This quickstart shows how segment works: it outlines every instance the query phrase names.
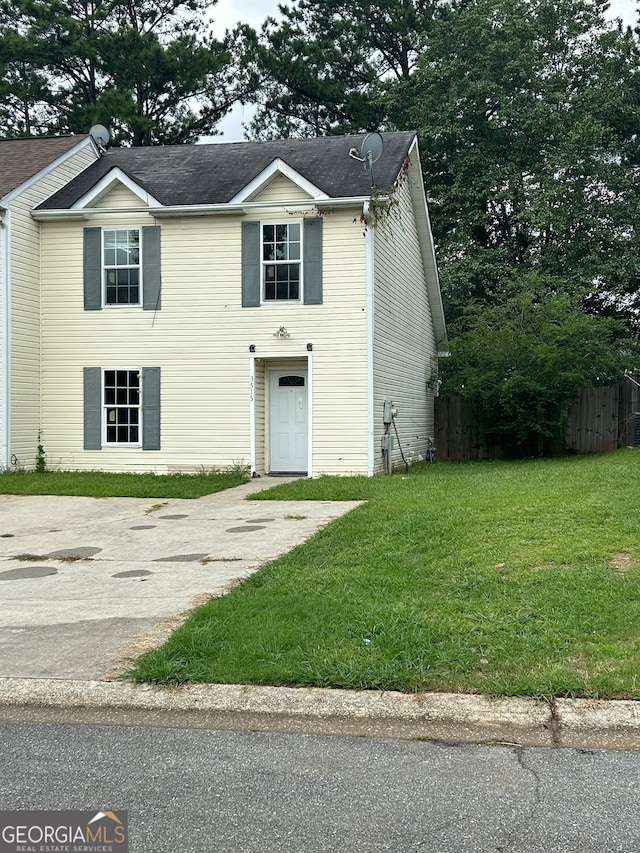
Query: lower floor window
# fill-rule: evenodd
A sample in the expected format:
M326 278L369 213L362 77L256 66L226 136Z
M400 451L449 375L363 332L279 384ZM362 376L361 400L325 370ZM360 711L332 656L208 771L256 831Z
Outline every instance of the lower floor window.
M140 444L140 369L131 370L104 370L104 398L105 435L107 444Z
M132 369L92 366L83 368L83 446L85 450L98 451L105 447L137 449L148 451L161 450L161 368L157 366Z

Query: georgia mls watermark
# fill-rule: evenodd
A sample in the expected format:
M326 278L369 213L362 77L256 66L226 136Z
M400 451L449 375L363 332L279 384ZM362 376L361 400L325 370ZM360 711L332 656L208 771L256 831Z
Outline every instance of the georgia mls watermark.
M0 811L0 853L128 853L127 811L20 811Z

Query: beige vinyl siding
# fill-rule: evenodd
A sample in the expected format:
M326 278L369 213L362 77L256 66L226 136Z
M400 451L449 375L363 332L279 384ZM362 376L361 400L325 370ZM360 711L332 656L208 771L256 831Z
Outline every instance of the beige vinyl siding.
M407 179L403 178L396 194L399 203L390 216L377 225L374 232L374 319L373 362L374 384L374 471L382 471L381 437L384 431L382 416L384 400L392 401L399 412L395 421L405 458L410 460L425 456L427 436L433 436L433 394L426 386L438 363L431 314L416 222ZM394 443L393 465L403 464L398 441L392 428Z
M11 451L11 455L17 457L18 464L25 467L33 467L36 455L38 431L41 425L40 402L40 382L41 364L40 341L40 226L30 215L31 210L56 191L96 159L94 147L87 145L52 170L18 196L11 204Z
M85 469L158 471L229 465L238 460L249 462L251 442L250 344L256 346L256 377L263 376L255 391L257 461L263 463L265 409L264 370L274 359L307 359L307 343L313 344L313 473L367 473L367 379L365 271L365 243L360 225L353 224L357 211L347 210L324 216L324 303L313 307L295 303L273 303L250 309L241 307L241 216L233 215L162 218L162 309L156 312L126 307L83 312L82 277L82 222L64 221L43 223L43 267L47 272L43 293L43 415L48 455L58 464ZM82 367L133 367L152 366L161 367L161 451L147 451L131 448L106 448L100 451L83 451ZM118 213L92 216L90 225L125 227L155 223L151 215ZM259 219L291 218L276 206L246 218ZM291 334L289 339L274 339L274 332L284 324Z
M114 186L114 187L109 193L101 198L93 207L95 209L126 209L144 206L139 197L126 187L119 183Z
M263 202L279 202L302 198L307 199L311 197L307 193L302 193L301 189L289 179L282 175L277 175L260 193L256 200ZM286 212L280 210L280 214L287 216Z

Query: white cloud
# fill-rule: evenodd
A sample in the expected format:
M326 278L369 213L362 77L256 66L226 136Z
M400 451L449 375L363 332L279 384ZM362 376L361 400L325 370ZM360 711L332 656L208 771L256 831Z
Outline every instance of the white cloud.
M624 23L632 26L637 23L638 15L633 0L611 0L610 9L608 13L608 17L612 18L621 17Z
M214 25L213 29L216 36L221 37L227 29L231 29L239 22L248 24L257 29L268 15L278 16L278 0L219 0L211 10Z

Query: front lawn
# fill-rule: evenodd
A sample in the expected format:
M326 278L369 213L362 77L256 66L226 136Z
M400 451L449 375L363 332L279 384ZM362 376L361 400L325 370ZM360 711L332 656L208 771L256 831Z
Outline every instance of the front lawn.
M517 462L436 463L387 477L302 480L258 494L257 499L368 499L364 504L317 533L310 541L252 575L229 594L199 607L163 646L140 657L128 675L135 680L167 683L212 682L326 686L350 688L474 691L500 695L640 697L640 453L624 449L612 454Z
M217 492L246 482L246 475L240 470L229 472L205 472L198 474L181 474L159 475L148 473L144 474L71 471L13 471L0 474L0 494L35 495L56 495L100 497L177 498L190 499Z

